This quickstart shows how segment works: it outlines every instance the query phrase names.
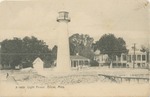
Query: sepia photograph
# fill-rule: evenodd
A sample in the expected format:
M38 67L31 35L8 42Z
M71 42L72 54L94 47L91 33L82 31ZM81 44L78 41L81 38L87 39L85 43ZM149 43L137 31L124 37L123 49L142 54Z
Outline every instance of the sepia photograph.
M150 0L0 0L0 97L150 97L150 23Z

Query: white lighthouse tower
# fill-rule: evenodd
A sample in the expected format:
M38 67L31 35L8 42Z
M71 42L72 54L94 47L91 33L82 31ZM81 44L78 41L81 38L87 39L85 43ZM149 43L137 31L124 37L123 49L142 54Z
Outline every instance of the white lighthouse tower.
M57 58L56 71L59 72L66 72L70 71L71 67L70 56L69 41L68 25L68 24L70 21L70 19L68 15L69 13L65 11L61 11L60 10L59 15L57 19L57 22L59 22L59 26L58 30L59 28L58 37L58 45Z

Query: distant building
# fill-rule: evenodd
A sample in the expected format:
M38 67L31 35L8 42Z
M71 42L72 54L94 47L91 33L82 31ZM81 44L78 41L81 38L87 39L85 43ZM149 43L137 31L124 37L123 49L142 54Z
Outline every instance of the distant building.
M70 56L71 67L74 68L82 67L86 67L90 66L90 59L87 58L79 55L77 54L78 55ZM56 59L54 62L54 65L58 64L57 63Z
M39 57L37 58L33 61L33 68L38 72L43 70L44 66L44 63Z
M79 55L73 55L75 56L70 56L71 62L71 67L86 67L90 66L90 59L84 57Z
M142 68L147 68L148 66L148 57L146 52L136 51L135 52L135 56L133 51L129 51L128 55L127 64L130 66L128 67Z
M23 68L23 66L24 65L20 64L14 67L16 68L14 69L18 70Z
M120 57L116 56L113 56L113 58L112 63L113 61L112 67L115 68L148 68L148 61L149 63L148 58L149 57L146 52L142 52L139 50L138 50L134 52L131 50L130 50L128 54L122 53ZM95 53L94 60L96 60L99 64L99 66L109 66L110 64L110 60L107 54L101 54L99 50L96 50Z
M102 54L101 55L100 50L97 50L93 53L95 54L94 59L96 61L99 63L99 66L109 66L110 62L107 54Z
M11 69L11 65L9 64L7 65L3 65L2 68L5 69Z
M127 64L127 54L123 53L122 53L120 57L116 56L113 57L113 62L112 67L115 68L124 68L129 67Z

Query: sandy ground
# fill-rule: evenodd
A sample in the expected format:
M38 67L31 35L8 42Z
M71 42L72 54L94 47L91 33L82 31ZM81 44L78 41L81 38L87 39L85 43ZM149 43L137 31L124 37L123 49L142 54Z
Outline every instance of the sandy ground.
M112 81L108 79L104 79L104 77L101 77L96 74L98 74L104 73L102 74L118 75L125 76L123 75L132 76L147 76L149 73L149 71L144 69L110 69L92 68L88 68L90 69L85 69L78 71L73 71L66 75L67 74L60 73L56 73L49 70L44 70L47 72L47 76L40 75L33 71L18 71L20 70L14 71L10 70L0 71L0 95L7 96L24 96L22 97L29 96L48 96L55 97L53 96L61 97L65 96L69 97L74 96L72 97L81 96L87 96L92 97L96 96L101 97L118 97L123 96L146 97L150 96L150 84L146 82L140 81L142 82L138 83L135 81L133 81L129 83L125 81L122 83L117 83ZM9 73L9 77L7 79L6 76L7 73Z
M72 97L82 96L85 97L85 96L92 97L98 96L99 97L130 97L149 97L150 93L150 86L147 84L119 84L111 83L103 84L105 83L95 82L97 83L76 84L72 85L60 86L55 85L49 86L50 88L33 88L31 89L26 87L31 87L35 85L28 85L24 88L20 88L18 89L14 88L17 87L12 85L7 84L7 85L4 85L4 84L0 86L1 92L0 90L0 95L5 96L20 96L18 97L24 96L22 97L31 96L42 97L46 96L55 97L65 97L63 96ZM40 85L38 85L34 87L40 87ZM58 88L59 87L64 87L62 88ZM53 88L51 87L55 87L57 88ZM8 85L9 85L9 89L8 86ZM47 87L46 85L45 87Z

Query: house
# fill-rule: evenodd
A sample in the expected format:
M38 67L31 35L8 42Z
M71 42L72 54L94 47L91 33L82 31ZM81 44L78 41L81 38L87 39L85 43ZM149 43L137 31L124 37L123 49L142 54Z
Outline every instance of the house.
M44 67L44 63L39 57L37 58L33 61L33 66L36 71L42 71Z
M4 65L1 67L4 69L11 69L11 65L10 64L6 65L8 64Z
M109 58L107 54L102 54L101 55L100 50L96 50L94 53L94 60L98 62L100 67L105 66L109 66L110 63Z
M141 52L140 50L132 51L134 50L129 50L128 54L126 53L122 53L120 57L116 56L113 56L112 63L113 61L112 65L112 68L148 68L148 57L146 52ZM101 54L100 51L95 51L94 61L95 59L99 64L99 66L106 66L110 65L110 60L107 54Z
M74 55L70 56L71 67L74 68L82 67L86 67L90 66L90 59L87 58L79 55L77 54L78 55ZM57 65L57 61L55 59L54 64L55 67Z
M87 58L79 55L77 54L78 55L70 56L71 62L71 67L80 67L78 66L82 67L86 67L90 66L90 59Z
M94 59L94 60L98 62L100 67L106 66L109 67L111 63L111 60L107 54L101 54L100 50L97 50L93 53L95 54ZM112 66L114 68L121 68L126 67L126 62L127 64L126 58L126 54L121 54L121 57L115 56L113 56L112 63L113 61Z
M14 67L16 68L14 69L18 70L23 68L23 66L24 65L20 64Z
M129 51L128 55L127 64L130 66L128 67L139 68L147 68L148 66L148 57L146 52L142 52L140 50L136 51L135 52L133 51Z
M113 61L112 66L114 68L128 68L127 61L127 54L126 53L122 53L120 57L116 56L113 56L113 60L112 63Z

